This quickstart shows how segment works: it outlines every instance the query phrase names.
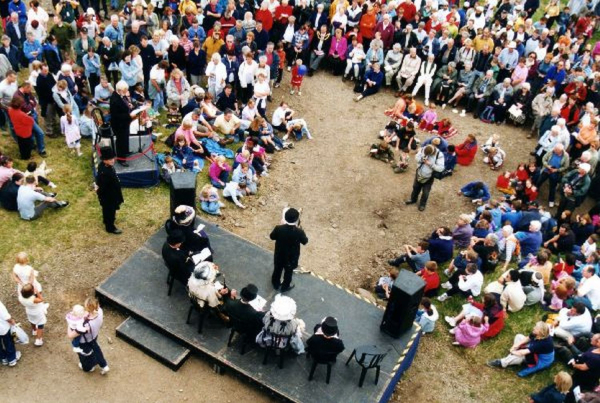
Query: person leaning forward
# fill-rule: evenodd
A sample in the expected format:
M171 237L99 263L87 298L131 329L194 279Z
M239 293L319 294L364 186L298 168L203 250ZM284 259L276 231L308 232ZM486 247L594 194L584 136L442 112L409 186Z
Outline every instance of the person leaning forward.
M418 152L416 156L417 168L413 185L413 189L409 200L404 201L406 205L414 204L417 202L420 192L421 196L418 209L421 211L425 210L430 191L434 180L434 173L436 172L441 173L444 169L444 155L440 152L432 145L427 145Z

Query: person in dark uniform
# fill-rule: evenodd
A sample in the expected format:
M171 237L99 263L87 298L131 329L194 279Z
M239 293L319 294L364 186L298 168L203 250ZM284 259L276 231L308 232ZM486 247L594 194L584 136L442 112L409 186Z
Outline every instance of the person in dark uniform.
M276 226L270 234L270 239L275 240L274 265L274 270L272 276L272 283L273 287L281 292L285 292L295 287L292 282L293 271L297 268L300 255L300 244L305 245L309 242L304 231L299 225L300 212L294 208L284 209L284 218L281 225ZM283 271L283 282L281 282L281 277Z
M265 312L257 311L250 303L256 299L258 295L258 288L253 284L249 284L241 290L241 299L230 299L226 300L225 307L227 314L231 321L235 321L236 325L236 329L246 333L249 339L254 340L263 327L263 319Z
M335 361L335 357L331 360L332 356L336 356L346 349L343 342L339 337L339 333L337 321L334 317L328 316L320 323L315 326L314 333L306 342L307 345L306 352L311 355L316 359L320 361Z
M112 94L109 102L111 127L116 137L116 153L120 165L127 167L128 165L125 159L129 153L129 137L130 125L133 118L132 114L133 106L129 98L128 92L129 86L125 81L119 81L116 85L116 89Z
M167 239L162 248L162 256L166 266L175 279L186 285L195 268L195 265L192 259L185 250L181 248L181 247L185 240L185 237L182 231L178 230L174 230L168 235Z
M116 212L124 201L121 189L121 185L114 168L115 160L115 155L111 147L103 147L101 150L101 161L98 167L96 181L96 192L102 207L103 219L105 226L107 232L114 234L120 234L123 232L115 226Z
M172 218L166 221L165 225L165 229L168 235L171 235L174 231L178 230L183 233L185 239L182 244L181 249L190 255L195 255L203 252L208 255L204 260L212 262L212 249L210 245L210 241L207 234L203 229L199 231L195 225L196 221L195 219L196 215L194 208L190 206L182 205L176 207ZM203 250L208 247L208 251ZM206 253L210 250L210 254Z

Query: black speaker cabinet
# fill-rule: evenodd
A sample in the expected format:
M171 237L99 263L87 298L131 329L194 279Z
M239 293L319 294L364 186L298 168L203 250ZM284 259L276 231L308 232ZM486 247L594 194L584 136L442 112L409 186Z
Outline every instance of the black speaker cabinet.
M393 285L380 328L384 332L395 338L399 338L403 333L411 328L424 292L425 283L418 275L406 270L401 270Z
M190 172L176 172L171 175L170 196L170 212L172 216L176 207L180 205L186 205L195 207L196 197L196 173Z

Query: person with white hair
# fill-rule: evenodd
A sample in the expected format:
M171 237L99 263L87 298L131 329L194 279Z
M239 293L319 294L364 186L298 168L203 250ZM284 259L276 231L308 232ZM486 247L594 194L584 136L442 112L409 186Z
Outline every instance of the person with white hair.
M561 201L558 207L555 217L560 217L563 211L567 210L574 211L584 200L590 187L591 181L589 174L591 168L588 163L580 163L578 167L572 170L563 177L561 181Z
M109 38L112 43L120 50L122 50L124 45L124 29L122 24L119 20L119 18L116 14L112 14L110 18L110 23L104 31L104 36Z
M125 49L129 49L130 45L135 45L139 47L141 43L141 38L142 34L140 31L140 25L139 21L133 21L131 24L131 31L126 35L125 40Z
M526 137L531 139L541 126L543 119L551 113L552 109L554 90L555 89L551 87L547 87L545 91L541 92L535 96L532 102L531 107L532 112L534 120L530 132Z
M540 221L536 220L532 220L529 224L528 231L519 231L508 237L506 241L506 247L515 248L518 241L520 246L519 267L524 267L529 262L530 258L536 256L543 242L543 236L540 230L542 225Z
M409 52L409 54L404 57L399 71L396 77L396 80L398 85L399 93L406 92L408 88L412 85L419 71L421 64L421 59L417 55L416 48L412 47ZM401 94L395 94L399 96Z
M240 85L240 98L243 104L246 104L253 95L254 91L254 83L255 83L258 71L258 63L254 59L252 52L248 52L244 57L244 61L239 65L238 74L239 81ZM210 91L210 83L209 85L209 93Z
M208 76L208 86L207 91L212 95L214 99L217 99L218 95L222 92L226 84L227 72L225 65L222 63L220 55L218 53L214 53L211 57L211 60L208 64L206 68L206 76Z
M169 81L168 81L166 86L167 102L170 105L175 105L178 107L183 107L188 103L191 93L190 94L191 88L189 83L181 70L176 68L172 70Z
M570 157L565 151L565 146L561 143L556 143L551 152L547 152L542 159L542 169L538 180L536 184L539 190L544 182L547 180L549 181L549 193L548 195L549 207L554 207L556 190L563 174L569 167L570 161Z
M109 104L110 106L110 121L111 127L116 137L116 154L120 165L127 167L128 163L125 160L129 154L129 130L130 124L136 115L132 114L133 106L129 97L129 84L121 79L116 85L115 90L111 96Z
M458 78L456 82L455 91L454 95L448 100L448 105L452 106L456 108L463 97L469 95L474 82L476 78L476 74L472 69L472 63L469 61L465 61L463 65L463 69L459 71ZM454 109L453 112L458 114L458 110Z
M524 82L519 87L515 87L515 90L510 100L511 105L508 110L508 118L517 126L524 124L529 115L532 99L531 86L529 82Z
M385 57L383 67L385 74L385 85L388 86L392 84L392 79L397 73L402 63L403 55L401 47L399 43L394 43L392 49L388 51ZM423 74L421 71L421 75Z
M597 147L598 141L595 142L596 148L591 147L591 148L583 152L579 160L580 163L587 163L591 166L589 174L592 178L596 171L598 160L598 154Z

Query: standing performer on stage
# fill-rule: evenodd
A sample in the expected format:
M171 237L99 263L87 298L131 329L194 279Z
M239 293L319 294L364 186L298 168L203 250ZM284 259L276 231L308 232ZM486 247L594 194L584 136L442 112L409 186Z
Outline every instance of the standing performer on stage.
M293 271L297 268L300 255L300 244L305 245L309 242L306 234L300 226L300 212L293 208L288 208L284 209L284 216L281 224L275 227L271 233L270 238L275 241L274 266L274 270L272 276L272 283L273 287L283 293L290 290L296 286L292 282ZM281 282L281 277L283 271L283 282Z
M111 96L110 101L110 116L111 126L116 138L116 153L119 164L127 168L128 164L125 159L129 154L129 131L131 122L135 117L135 113L132 116L133 106L129 97L129 85L124 81L120 81L116 84L116 88Z
M123 232L115 226L116 212L124 201L123 198L120 182L114 169L115 159L114 151L109 147L103 147L101 150L101 157L102 161L99 163L95 186L96 191L102 208L103 219L106 231L113 234L120 234Z

